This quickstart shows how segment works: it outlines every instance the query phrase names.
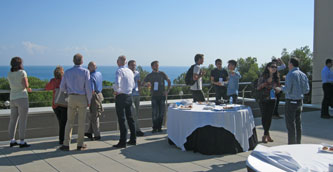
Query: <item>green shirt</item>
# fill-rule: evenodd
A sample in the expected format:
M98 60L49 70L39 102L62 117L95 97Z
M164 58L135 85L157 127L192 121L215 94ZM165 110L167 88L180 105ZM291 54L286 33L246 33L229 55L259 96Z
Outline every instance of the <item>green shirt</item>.
M10 88L10 100L14 100L24 98L28 98L28 94L27 90L24 86L22 82L23 78L27 77L27 73L23 70L18 70L20 71L10 72L8 73L8 77L7 77L9 82Z

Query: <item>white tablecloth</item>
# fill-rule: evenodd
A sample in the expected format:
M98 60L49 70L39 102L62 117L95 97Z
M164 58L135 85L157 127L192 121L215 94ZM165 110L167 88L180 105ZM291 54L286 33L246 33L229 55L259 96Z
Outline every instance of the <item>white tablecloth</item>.
M267 147L258 145L248 158L247 162L247 166L257 171L297 171L301 172L320 171L328 171L329 167L328 168L329 163L333 163L333 153L329 153L318 151L322 146L315 144L297 144L293 145L287 145L272 147ZM294 160L294 167L287 164L284 162L290 162Z
M249 151L249 139L253 134L253 129L255 126L252 111L250 107L244 109L231 111L222 111L202 110L206 105L201 105L193 104L193 108L190 110L182 110L177 108L173 108L169 107L167 114L167 130L168 136L175 144L178 147L185 151L184 145L188 136L198 128L203 127L209 125L215 127L222 127L227 130L234 134L236 139L244 151Z

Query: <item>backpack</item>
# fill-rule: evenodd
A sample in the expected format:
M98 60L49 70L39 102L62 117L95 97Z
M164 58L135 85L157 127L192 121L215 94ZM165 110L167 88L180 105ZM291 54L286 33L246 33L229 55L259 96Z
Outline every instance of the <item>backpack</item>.
M194 85L195 81L193 79L193 74L194 66L197 64L195 64L191 66L186 73L185 78L185 84L189 86L190 86Z

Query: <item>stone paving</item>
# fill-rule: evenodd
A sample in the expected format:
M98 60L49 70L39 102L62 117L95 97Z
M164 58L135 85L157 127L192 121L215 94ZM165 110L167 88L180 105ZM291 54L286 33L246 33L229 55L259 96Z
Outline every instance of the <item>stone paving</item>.
M74 142L71 146L72 151L68 152L63 152L56 149L59 147L56 137L33 139L26 140L32 145L30 148L19 149L18 147L10 148L8 142L0 142L0 172L22 171L26 172L67 171L73 172L100 171L113 171L117 172L128 171L149 171L153 172L176 171L182 172L191 171L197 172L202 171L246 171L246 160L251 151L230 155L213 155L209 156L196 153L190 151L184 152L174 146L170 146L167 141L167 135L165 129L162 133L156 134L152 134L148 128L145 128L145 137L139 137L137 141L138 145L134 146L129 146L123 149L115 149L111 146L118 143L119 132L104 132L101 141L89 141L87 138L85 142L88 146L88 150L84 151L75 151L76 145ZM303 125L303 131L302 144L311 143L319 144L323 142L333 144L333 119L323 119L319 118L320 111L304 112L302 117ZM272 121L271 134L274 142L263 145L272 146L283 145L287 143L287 137L284 119L275 119ZM262 127L260 124L260 118L256 118L258 140L260 140L263 133Z

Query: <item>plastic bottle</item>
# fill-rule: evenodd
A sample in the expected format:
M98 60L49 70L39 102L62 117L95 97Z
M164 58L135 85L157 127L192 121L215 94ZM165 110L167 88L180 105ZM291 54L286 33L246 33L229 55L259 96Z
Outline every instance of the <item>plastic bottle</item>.
M271 89L270 94L270 99L276 99L275 92L275 90L273 89Z
M230 96L229 103L232 104L233 104L233 98L234 97Z

